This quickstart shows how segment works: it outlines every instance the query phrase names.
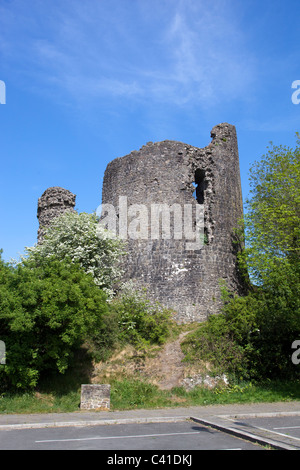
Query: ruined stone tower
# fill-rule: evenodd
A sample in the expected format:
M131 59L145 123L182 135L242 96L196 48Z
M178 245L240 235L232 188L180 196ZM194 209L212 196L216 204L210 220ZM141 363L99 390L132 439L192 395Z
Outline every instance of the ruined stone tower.
M137 220L137 212L143 212L143 237L124 235L124 224L122 228L122 237L127 239L127 255L124 261L125 280L131 279L142 285L146 286L150 297L173 309L179 322L202 321L210 314L217 313L220 305L220 279L224 279L229 287L238 292L241 287L237 266L236 248L233 242L233 233L243 215L243 210L237 140L235 127L226 123L214 127L211 132L211 142L204 148L198 148L177 141L150 142L139 150L110 162L106 169L103 183L102 204L109 204L116 208L117 221L120 221L122 208L119 203L125 204L128 216L126 231L133 222L142 225L141 218ZM190 249L185 234L181 237L174 234L183 220L172 218L171 236L164 237L162 228L160 237L151 237L151 217L153 205L165 204L169 207L192 207L195 211L198 204L204 215L203 243L200 249ZM192 221L195 227L196 219Z
M42 241L44 234L45 229L49 226L52 220L66 211L74 211L75 203L76 196L70 192L70 191L60 187L50 187L45 191L39 199L38 202L37 216L39 221L38 238L38 244Z
M178 322L204 321L211 314L218 313L220 305L220 279L225 280L228 287L237 292L243 289L237 266L237 249L234 243L234 232L243 213L237 140L235 127L224 122L214 127L211 132L211 141L205 148L198 148L177 141L150 142L139 150L109 163L104 174L102 204L114 208L117 234L127 241L127 254L123 260L124 280L133 280L138 284L147 287L149 297L172 309ZM51 187L46 190L38 201L38 242L42 241L44 231L55 217L67 211L74 211L76 196L69 191L59 187ZM199 212L202 231L197 232ZM190 233L195 234L196 245L191 242ZM198 242L199 234L202 238L200 246Z

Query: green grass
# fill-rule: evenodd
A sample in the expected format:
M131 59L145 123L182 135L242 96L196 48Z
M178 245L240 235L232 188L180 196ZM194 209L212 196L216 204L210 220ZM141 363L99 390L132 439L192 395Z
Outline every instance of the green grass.
M126 410L142 408L147 409L169 407L204 406L208 405L283 401L300 400L300 393L298 383L291 383L269 382L265 384L252 384L248 383L212 390L201 387L197 387L190 391L186 391L182 388L176 388L171 391L163 391L145 381L127 378L122 380L111 381L111 410ZM49 384L36 392L13 394L4 394L0 399L0 413L4 414L11 413L34 413L75 412L80 410L80 387L77 383L74 389L66 380L64 388L62 379L52 383L52 391L49 390Z
M171 391L163 391L154 386L143 382L131 380L126 380L121 382L117 382L112 385L111 394L113 409L153 408L183 406L202 406L218 404L250 403L261 402L270 402L300 400L300 393L298 383L289 383L269 382L265 384L255 385L250 383L211 390L203 387L195 387L193 390L187 391L183 388L175 388Z

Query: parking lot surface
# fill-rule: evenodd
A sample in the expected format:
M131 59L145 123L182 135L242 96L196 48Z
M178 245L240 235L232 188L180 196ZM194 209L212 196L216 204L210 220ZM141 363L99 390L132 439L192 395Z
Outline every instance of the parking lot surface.
M195 450L262 450L261 446L220 431L186 420L186 421L167 423L119 424L102 426L68 427L37 429L11 430L7 432L0 430L0 449L37 450L133 450L141 451L146 450L169 450L184 451Z
M289 443L300 450L300 415L290 415L288 414L284 416L257 416L252 418L248 416L237 418L239 419L231 418L231 421L236 425L242 424L244 428L248 428L249 431L258 434L264 433L267 435L272 436L274 440L276 440Z
M188 452L203 450L300 450L300 402L291 401L282 403L235 405L223 405L168 409L95 412L84 412L53 414L12 415L0 414L0 450L22 449L27 450L52 450L56 449L71 450L90 449L108 451L114 450L125 451L131 450L140 451L168 450L174 452L185 452L185 455L192 455Z

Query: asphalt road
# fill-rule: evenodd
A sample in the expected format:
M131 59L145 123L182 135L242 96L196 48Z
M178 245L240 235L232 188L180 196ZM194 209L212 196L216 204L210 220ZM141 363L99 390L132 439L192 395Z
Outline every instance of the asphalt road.
M247 454L247 464L250 456L257 456L260 466L264 457L269 467L271 457L278 464L279 455L284 455L285 466L288 454L275 451L274 450L300 450L300 401L289 402L241 404L159 409L153 410L141 409L122 411L115 411L32 414L0 414L0 451L10 451L10 463L21 454L24 465L25 454L15 450L97 450L97 464L126 464L133 468L157 465L176 465L191 466L199 469L203 464L203 450L272 450L268 452ZM235 460L241 456L244 466L245 460L244 452L234 452ZM222 466L227 455L232 456L232 452L222 452L213 456L222 455ZM56 452L47 454L50 464L51 455L56 456ZM121 460L127 456L129 460ZM80 452L84 459L85 454Z
M85 450L126 451L130 450L137 451L162 451L164 456L167 451L176 451L178 464L181 456L182 460L181 464L188 466L188 457L183 462L183 456L191 455L191 450L263 450L264 447L233 436L229 434L201 425L187 419L186 421L171 423L162 423L122 424L110 425L48 428L38 429L6 430L0 431L0 450ZM139 456L136 452L132 455ZM166 462L175 464L177 462Z

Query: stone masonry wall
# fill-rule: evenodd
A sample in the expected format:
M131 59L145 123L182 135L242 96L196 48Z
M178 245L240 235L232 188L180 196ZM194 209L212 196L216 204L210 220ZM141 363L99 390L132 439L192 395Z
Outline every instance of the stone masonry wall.
M110 384L81 384L81 399L80 408L87 410L105 410L109 411L110 407Z
M205 148L199 148L175 141L150 142L139 150L110 162L106 169L103 183L102 204L112 204L120 213L119 196L126 196L128 207L137 204L146 205L151 213L151 205L155 203L178 204L201 205L204 211L204 225L205 245L200 250L186 250L186 239L169 238L149 239L127 239L128 254L124 260L125 280L133 279L137 284L148 287L148 293L151 298L174 310L178 322L204 321L210 314L217 313L220 306L220 279L224 279L229 287L238 292L242 287L237 267L236 249L233 243L233 233L243 212L237 140L235 127L226 123L214 127L211 132L211 142ZM195 185L197 186L195 198Z
M50 226L52 219L62 214L66 211L74 211L76 196L68 190L60 187L50 187L45 191L39 199L38 202L37 216L39 221L38 238L38 244L42 241L44 234L45 228Z

